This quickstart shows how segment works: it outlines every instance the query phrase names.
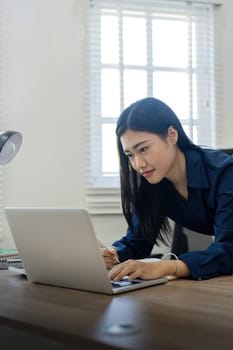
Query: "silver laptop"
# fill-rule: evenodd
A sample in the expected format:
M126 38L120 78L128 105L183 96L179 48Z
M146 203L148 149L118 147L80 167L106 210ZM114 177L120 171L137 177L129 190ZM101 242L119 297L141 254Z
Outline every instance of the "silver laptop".
M109 280L108 273L100 251L89 213L84 209L37 208L5 208L5 212L15 244L23 263L28 279L32 282L40 283L82 290L110 294L115 294L163 283L167 282L166 277L147 281L142 280L128 281L127 278L117 283Z

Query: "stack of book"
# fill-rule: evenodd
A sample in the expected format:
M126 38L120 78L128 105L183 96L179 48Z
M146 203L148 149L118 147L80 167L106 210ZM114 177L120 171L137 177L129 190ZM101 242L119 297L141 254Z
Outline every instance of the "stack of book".
M8 269L9 266L15 266L20 267L22 264L22 262L17 250L15 249L1 249L0 247L0 269Z

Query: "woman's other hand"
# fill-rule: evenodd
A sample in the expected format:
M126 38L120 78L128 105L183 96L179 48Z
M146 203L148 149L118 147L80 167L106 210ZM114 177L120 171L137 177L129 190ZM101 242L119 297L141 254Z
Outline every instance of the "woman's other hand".
M108 270L112 269L115 265L120 263L118 254L114 248L107 248L109 249L104 248L100 248L101 250L102 255L106 266Z

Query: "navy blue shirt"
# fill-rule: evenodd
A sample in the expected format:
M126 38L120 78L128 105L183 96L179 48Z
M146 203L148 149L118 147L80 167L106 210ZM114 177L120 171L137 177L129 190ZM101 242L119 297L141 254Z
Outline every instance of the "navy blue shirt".
M184 199L176 190L172 184L167 179L167 194L165 206L165 215L180 225L200 233L216 236L213 242L206 250L200 251L193 251L185 253L178 257L188 265L192 279L206 279L222 275L233 273L233 157L219 151L207 149L194 149L187 150L185 154L187 175L188 199ZM117 250L120 260L135 259L144 258L149 256L153 248L154 243L140 234L136 217L134 217L133 222L138 235L134 235L129 227L125 236L121 239L113 243Z

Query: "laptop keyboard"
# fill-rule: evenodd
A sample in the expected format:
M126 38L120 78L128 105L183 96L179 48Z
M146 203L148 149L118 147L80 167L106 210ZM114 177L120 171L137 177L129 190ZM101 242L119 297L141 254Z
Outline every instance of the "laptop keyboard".
M126 276L123 280L117 281L111 281L112 287L117 288L123 287L127 286L141 283L142 281L141 279L137 279L130 281Z

